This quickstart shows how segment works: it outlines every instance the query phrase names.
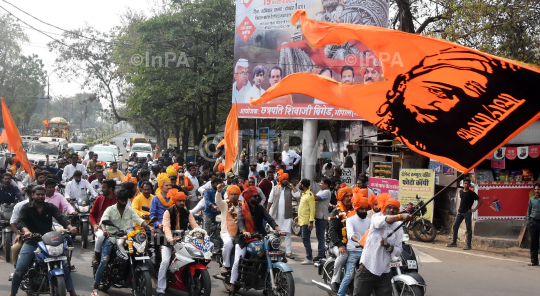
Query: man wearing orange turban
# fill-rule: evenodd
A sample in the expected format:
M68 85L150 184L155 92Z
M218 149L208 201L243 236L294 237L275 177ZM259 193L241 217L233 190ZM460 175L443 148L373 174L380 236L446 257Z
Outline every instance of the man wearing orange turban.
M292 209L292 197L299 198L300 196L300 191L289 183L289 175L285 173L279 176L279 184L273 187L268 198L267 210L275 220L281 230L285 233L286 254L290 259L292 256L292 244L290 230L293 216Z
M215 202L217 206L222 214L221 231L220 236L223 242L223 260L224 264L221 270L221 274L226 274L231 267L230 264L230 258L234 239L238 234L239 229L238 226L238 215L242 210L242 203L238 201L241 191L239 187L235 185L229 185L226 190L227 198L226 200L223 199L222 194L225 184L220 182L217 186L217 190L215 196Z
M159 295L163 295L167 286L167 280L166 276L168 267L170 262L172 247L179 237L172 235L173 231L178 230L188 231L188 223L192 229L200 228L193 216L185 207L186 196L184 192L173 189L171 189L168 194L174 205L166 210L163 215L163 231L167 240L168 245L162 245L161 248L162 259L158 275L158 282L156 291Z
M377 202L381 211L371 217L371 226L364 245L363 253L360 259L360 272L356 272L354 284L354 295L370 295L374 290L377 295L392 295L392 273L390 269L390 264L391 258L400 254L402 250L402 243L403 229L399 228L394 234L388 238L386 237L399 227L402 223L394 223L400 221L410 221L413 217L409 214L398 214L400 205L399 201L391 198L390 194L384 193L378 197Z
M365 233L369 230L370 224L370 220L367 216L368 204L368 199L359 193L352 197L352 203L355 213L355 215L350 216L346 221L347 235L348 239L347 244L348 257L346 263L346 271L337 294L339 296L345 296L349 285L354 276L356 265L362 254L362 248L359 248L359 241Z
M378 206L377 196L374 194L370 194L369 198L368 199L369 207L372 209L368 211L368 215L367 217L371 219L371 217L375 214L380 212L380 208Z
M331 281L331 287L333 292L337 293L339 289L339 284L341 281L341 272L342 268L347 262L348 253L346 245L348 241L346 227L346 221L349 215L354 215L351 198L353 194L352 189L347 187L338 190L336 197L338 201L338 204L335 210L330 214L328 234L330 238L330 244L331 250L337 258L334 264L334 274Z

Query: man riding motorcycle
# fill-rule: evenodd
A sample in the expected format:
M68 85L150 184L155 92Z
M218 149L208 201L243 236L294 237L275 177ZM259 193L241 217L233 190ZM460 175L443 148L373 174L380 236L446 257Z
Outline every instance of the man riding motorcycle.
M73 236L78 231L70 225L66 217L61 213L57 207L52 204L45 202L46 189L41 186L35 186L32 195L32 202L29 202L21 208L18 225L22 230L24 237L30 238L35 233L44 234L51 231L53 224L53 218L70 231ZM22 278L33 261L35 256L34 251L39 247L34 241L27 241L20 250L19 257L13 277L10 296L16 295L22 280ZM71 296L77 296L70 273L70 268L66 259L62 264L64 268L64 275L66 284L66 288L69 292Z
M120 189L118 192L116 205L111 206L106 209L101 218L101 221L105 220L109 220L121 230L125 231L129 228L132 221L142 226L142 227L152 229L142 218L141 219L132 208L127 206L131 193L124 189ZM104 236L108 238L103 242L101 261L95 274L94 285L94 289L91 296L99 296L98 291L99 285L104 271L107 266L110 255L115 243L116 239L117 238L111 237L111 233L115 232L117 228L110 226L106 226L100 223L100 227L103 232Z
M193 216L185 207L186 196L184 192L178 190L172 198L174 205L165 211L163 217L163 230L169 245L161 245L161 253L162 259L158 275L158 282L156 291L158 296L164 296L165 291L167 284L167 277L166 279L167 269L169 264L172 251L171 249L177 239L173 236L172 231L177 230L188 230L188 224L194 229L199 227Z
M251 234L258 233L262 235L267 235L263 221L263 219L267 221L274 230L281 232L276 222L275 221L259 202L260 198L257 188L254 186L249 186L242 193L244 200L241 206L243 208L238 213L238 229L244 234L245 240L239 240L235 247L235 258L230 277L231 289L229 295L235 296L235 283L238 277L238 267L240 258L245 257L247 244L254 239L251 239Z
M115 192L114 194L116 183L113 179L107 179L102 182L101 186L102 195L98 196L96 199L89 215L89 219L90 223L94 229L95 239L95 250L93 265L98 263L100 261L101 255L102 246L105 238L103 232L99 229L99 225L102 218L102 216L107 208L117 203L117 198Z
M4 204L5 203L10 204L25 200L21 193L18 187L13 185L12 184L12 175L9 173L4 173L2 177L2 186L0 186L0 204Z
M226 274L230 268L230 258L233 245L233 239L238 235L238 213L242 211L241 207L241 203L239 203L239 198L241 191L239 187L235 185L228 186L226 191L227 199L223 201L222 192L225 186L225 183L220 183L217 187L217 191L215 197L215 203L223 214L222 216L221 231L220 236L223 242L223 265L221 269L221 274Z

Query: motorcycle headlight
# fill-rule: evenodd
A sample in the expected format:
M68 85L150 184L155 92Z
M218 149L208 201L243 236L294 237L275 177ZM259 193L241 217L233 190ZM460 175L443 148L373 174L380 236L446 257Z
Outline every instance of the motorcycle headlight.
M279 250L279 249L281 245L281 239L277 237L275 237L270 240L270 244L269 244L271 248L275 250Z
M140 242L133 241L133 248L135 249L137 253L142 254L145 252L146 245L146 241Z
M88 206L79 206L79 212L81 213L85 213L89 212L90 207Z
M202 251L198 249L194 246L190 244L186 244L185 246L187 251L193 257L204 257L204 255Z
M408 240L410 239L408 234L404 233L402 239L403 243L404 242L410 241Z
M48 254L51 256L59 256L63 254L64 249L64 245L62 243L61 245L55 246L46 245Z

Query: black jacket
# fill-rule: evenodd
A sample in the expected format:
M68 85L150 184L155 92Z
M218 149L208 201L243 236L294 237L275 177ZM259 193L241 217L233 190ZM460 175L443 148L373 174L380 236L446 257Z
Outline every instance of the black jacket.
M341 221L340 217L336 218L331 218L329 221L329 228L328 232L330 239L330 246L332 247L336 246L338 247L345 246L345 245L342 240L343 238L342 234L343 224ZM330 215L330 217L334 217L339 214L339 210L335 209Z
M260 234L267 235L266 229L264 224L263 226L263 218L268 222L273 229L278 225L262 205L258 204L255 208L250 207L251 216L255 225L255 231ZM242 212L238 212L238 228L241 232L246 230L245 225L244 218Z
M171 231L178 230L186 230L188 229L189 221L189 217L190 213L186 208L182 208L180 211L180 229L176 229L177 210L176 206L173 206L166 210L169 212L170 216L171 227Z

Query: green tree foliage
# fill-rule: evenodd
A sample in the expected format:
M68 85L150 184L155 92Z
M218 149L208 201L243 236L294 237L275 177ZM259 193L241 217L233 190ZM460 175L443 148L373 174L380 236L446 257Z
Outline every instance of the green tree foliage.
M22 54L21 45L29 40L20 26L10 17L0 13L0 96L3 97L17 125L29 122L45 83L45 75L42 61L35 55L26 56Z

